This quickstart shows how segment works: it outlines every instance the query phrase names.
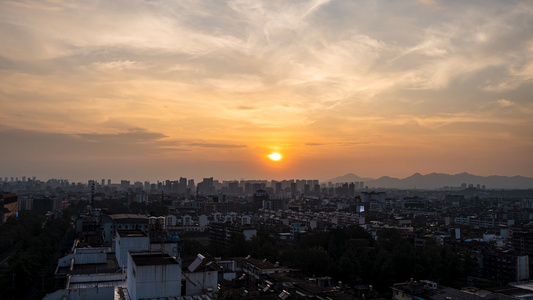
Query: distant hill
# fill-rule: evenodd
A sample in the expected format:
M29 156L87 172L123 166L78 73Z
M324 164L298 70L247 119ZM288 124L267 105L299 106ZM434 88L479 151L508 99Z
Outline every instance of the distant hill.
M348 182L363 181L366 186L373 188L424 189L435 189L445 187L443 186L458 187L463 183L475 185L485 185L487 189L533 189L533 178L518 176L511 177L503 176L479 176L466 173L462 173L453 175L440 173L432 173L425 175L417 173L402 179L384 176L377 179L367 178L362 178L352 173L328 180L332 182Z
M372 178L362 178L352 173L348 173L348 174L341 176L336 177L325 181L328 182L336 183L355 182L361 182L361 181L365 182L368 180L376 180Z

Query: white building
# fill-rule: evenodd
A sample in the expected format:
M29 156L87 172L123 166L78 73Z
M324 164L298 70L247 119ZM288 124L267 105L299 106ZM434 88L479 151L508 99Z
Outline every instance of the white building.
M128 251L148 251L150 248L150 241L148 236L144 232L140 231L117 231L117 234L115 242L115 249L117 261L120 267L128 267Z
M166 223L167 227L175 227L177 224L177 217L174 215L167 215L166 218Z
M180 263L174 258L162 252L157 253L135 253L129 252L128 258L127 285L127 291L131 300L171 297L181 296L181 276Z

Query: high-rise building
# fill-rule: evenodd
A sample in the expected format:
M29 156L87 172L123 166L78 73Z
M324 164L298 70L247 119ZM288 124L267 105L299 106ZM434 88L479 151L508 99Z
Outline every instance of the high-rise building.
M349 196L354 196L355 194L355 183L351 182L348 187L349 191Z
M121 190L127 190L130 186L130 181L128 180L121 180Z
M202 185L202 190L201 192L209 194L211 194L215 192L214 186L214 182L213 177L208 177L210 178L203 178Z
M178 191L177 189L178 194L185 194L187 190L187 178L181 177L180 176L178 187Z
M238 189L239 185L238 181L230 181L228 184L228 192L232 194L234 194L238 193Z
M257 190L253 195L253 210L256 211L261 208L263 208L263 202L269 200L269 196L267 192L264 190Z
M276 182L275 187L275 192L277 196L282 190L282 183L280 182Z
M290 191L292 195L296 195L297 193L297 183L295 182L291 182L290 187Z

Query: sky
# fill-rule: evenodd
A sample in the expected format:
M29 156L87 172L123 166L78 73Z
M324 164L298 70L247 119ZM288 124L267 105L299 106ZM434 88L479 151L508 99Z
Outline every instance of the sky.
M66 0L0 0L0 176L36 176L40 178L142 180L214 177L218 179L326 179L350 173L365 177L389 176L403 178L415 173L462 173L533 177L533 1L364 0L264 1ZM278 151L284 158L274 163L266 155Z

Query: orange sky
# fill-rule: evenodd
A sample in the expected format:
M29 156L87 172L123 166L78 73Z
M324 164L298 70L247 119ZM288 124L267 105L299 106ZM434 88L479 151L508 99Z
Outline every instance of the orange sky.
M533 3L526 1L402 1L164 1L120 0L116 1L25 0L0 2L0 171L0 176L37 176L42 178L159 180L178 178L259 179L330 178L352 172L364 177L406 177L416 172L471 173L478 175L533 176ZM275 164L265 156L275 150L285 157Z

